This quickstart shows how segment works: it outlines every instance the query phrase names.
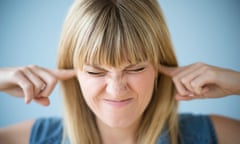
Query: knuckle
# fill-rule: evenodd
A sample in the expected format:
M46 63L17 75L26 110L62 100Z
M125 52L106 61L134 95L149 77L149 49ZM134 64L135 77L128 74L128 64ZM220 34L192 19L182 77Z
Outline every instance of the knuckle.
M174 82L175 83L179 82L178 81L178 77L173 77L172 79Z
M55 85L57 82L57 78L53 77L51 77L48 79L48 83L51 85Z
M197 83L193 81L192 83L191 81L191 85L194 89L195 88L197 87Z
M28 65L27 67L31 69L37 69L39 67L36 65Z
M201 62L197 62L196 65L200 67L205 66L205 64Z
M29 74L30 69L28 68L30 67L24 66L26 67L21 67L16 71L19 71L19 73L24 74Z
M209 71L211 69L207 66L202 66L203 73L204 72Z
M208 76L214 78L212 77L216 77L216 76L215 72L210 69L206 69L205 72L206 76L207 74Z
M28 91L32 91L34 87L33 86L33 85L29 83L25 83L23 86L23 88L27 90Z
M23 66L25 67L20 67L19 70L23 71L23 72L29 69L28 68L27 66Z
M181 82L184 84L186 84L188 80L185 78L181 78Z
M12 72L12 77L15 77L13 78L18 77L21 75L23 74L21 73L23 73L21 69L17 69Z
M42 90L44 86L43 82L42 84L38 84L34 87L37 88L35 89Z

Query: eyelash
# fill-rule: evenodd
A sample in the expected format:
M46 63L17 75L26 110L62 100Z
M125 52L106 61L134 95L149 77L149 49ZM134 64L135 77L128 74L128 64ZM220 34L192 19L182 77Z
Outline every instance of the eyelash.
M126 70L127 73L136 73L141 72L146 69L144 68L146 67L141 67L139 68ZM105 75L106 72L98 72L88 71L86 72L90 75L97 76L101 76Z
M127 72L133 73L137 73L142 71L145 70L145 67L141 67L139 68L127 70Z
M104 75L104 72L96 72L88 71L86 72L90 75L94 75L97 76Z

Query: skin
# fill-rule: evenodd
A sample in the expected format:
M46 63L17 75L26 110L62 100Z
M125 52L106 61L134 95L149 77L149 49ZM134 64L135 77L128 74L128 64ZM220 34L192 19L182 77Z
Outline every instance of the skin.
M0 90L14 96L24 98L25 103L28 104L32 101L34 101L43 106L48 106L50 103L49 98L48 98L59 80L66 80L70 78L75 77L75 70L52 70L37 66L25 66L27 67L4 68L0 68ZM30 134L32 126L36 120L30 120L9 126L3 127L5 128L0 128L0 139L1 143L5 144L25 144L29 143Z
M240 73L232 70L216 67L201 63L196 63L191 65L180 67L166 67L162 65L159 65L159 72L164 74L172 78L174 83L177 90L176 99L181 100L188 100L206 98L218 98L230 95L240 95Z
M159 65L159 72L160 72L172 78L174 83L177 90L176 99L179 100L206 99L204 98L218 98L230 95L240 95L240 73L235 71L230 70L212 66L202 63L197 63L182 67L166 67L162 65ZM221 116L213 115L209 115L214 125L218 141L219 144L238 144L240 140L240 120L237 120Z
M81 86L82 91L84 98L88 105L97 117L97 123L99 127L103 140L104 144L110 143L114 143L126 141L126 143L133 143L135 131L138 126L141 116L146 108L151 99L153 91L154 84L156 73L156 71L152 65L146 62L133 65L126 63L117 68L107 66L103 66L95 65L94 66L84 65L83 70L79 70L77 74L78 79Z
M199 63L181 67L166 67L159 64L159 72L172 78L177 90L176 99L181 100L188 100L206 98L216 98L234 94L236 95L240 95L240 73L235 71L230 70ZM51 70L36 66L26 66L28 67L10 68L0 68L0 90L14 96L23 97L26 103L29 103L33 100L40 104L45 106L49 105L49 97L58 80L65 80L76 76L81 77L90 77L84 74L80 74L73 70ZM103 79L98 77L91 80L93 82L100 83L99 81L104 82L104 85L100 85L98 93L104 98L112 98L113 92L121 93L121 95L115 98L119 100L131 97L133 93L135 99L137 100L140 95L135 88L129 87L129 84L126 86L128 79L121 74L126 67L123 67L119 69L104 68L108 73ZM214 124L219 143L222 144L227 143L234 144L240 141L239 130L240 132L240 124L239 120L214 115L210 115L211 118ZM113 131L102 131L102 136L104 141L104 137L112 136L113 137L112 141L118 141L123 138L127 139L126 143L133 143L132 136L126 137L123 132L127 132L123 128L129 128L133 130L128 133L133 133L138 121L139 114L134 116L135 120L131 121L124 119L125 114L121 113L119 118L122 119L120 123L109 120L105 122L105 119L99 117L98 123L102 128L102 129L111 127ZM14 144L17 143L21 144L28 143L30 136L30 131L33 124L34 120L20 123L0 129L0 139L2 143ZM101 112L103 112L105 108L105 104L101 104L101 102L96 99L96 95L93 91L88 103L92 105L92 107L101 107ZM112 110L104 114L106 116L113 119L118 116L113 113L117 111L122 112L126 111L124 107L117 108L113 106ZM140 105L145 106L147 103L140 102L135 106ZM120 82L114 81L120 78L124 78ZM107 86L109 86L115 91L110 91ZM134 76L136 81L140 80ZM148 83L153 83L150 79ZM86 90L88 89L83 87L81 88ZM130 116L127 113L126 116ZM116 133L117 130L120 133ZM45 85L43 89L43 84Z
M52 70L41 67L34 65L30 66L23 67L9 68L1 68L0 71L0 90L9 94L10 95L18 97L24 97L25 103L28 104L33 100L41 105L45 106L49 106L50 102L48 98L56 85L58 80L66 80L75 76L75 71L73 70Z

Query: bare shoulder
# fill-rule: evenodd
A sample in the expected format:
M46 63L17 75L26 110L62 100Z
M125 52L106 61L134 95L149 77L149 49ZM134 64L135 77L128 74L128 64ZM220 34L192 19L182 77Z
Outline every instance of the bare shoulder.
M219 144L238 144L240 140L240 120L238 120L222 116L216 115L210 115L210 117L213 123L216 133L218 141Z
M35 121L36 120L31 120L23 122L22 122L12 125L2 128L0 128L0 140L2 144L17 144L15 143L22 144L28 144L29 142L30 137L31 129Z

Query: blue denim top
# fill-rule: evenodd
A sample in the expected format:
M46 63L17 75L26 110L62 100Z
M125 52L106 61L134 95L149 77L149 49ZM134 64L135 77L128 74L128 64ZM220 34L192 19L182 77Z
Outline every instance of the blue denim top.
M205 115L180 114L179 120L180 136L179 140L181 144L217 144L217 139L216 137L214 128L209 116ZM58 118L39 118L41 119L37 119L32 128L31 133L30 140L30 144L61 144L63 136L63 124L62 119ZM168 134L167 130L164 130L160 136L158 140L157 144L170 144L169 134ZM65 143L69 143L68 139Z

